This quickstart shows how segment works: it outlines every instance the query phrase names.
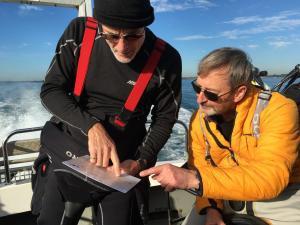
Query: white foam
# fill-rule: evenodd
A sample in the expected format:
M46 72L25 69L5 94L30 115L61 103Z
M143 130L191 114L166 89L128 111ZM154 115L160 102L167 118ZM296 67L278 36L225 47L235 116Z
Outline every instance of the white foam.
M21 83L18 82L14 83L8 82L10 83L0 83L0 121L1 125L0 134L0 141L3 142L7 135L13 131L13 130L41 126L50 118L49 114L42 106L39 99L40 83L31 82ZM33 138L40 136L36 131L35 133L21 134L15 136L10 140L23 139Z
M2 143L9 133L17 129L29 128L34 127L43 126L45 122L52 116L47 112L41 104L40 101L39 95L41 83L33 82L12 82L6 83L0 82L0 122L1 126L0 133L0 141ZM159 160L167 160L186 159L185 137L186 131L181 125L177 124L174 128L171 137L168 142L159 154ZM192 112L181 107L179 114L179 119L188 127L189 122ZM18 140L39 137L39 132L33 132L35 133L19 134L9 140Z
M186 139L188 134L186 133L185 129L182 125L178 124L175 124L173 131L170 138L164 147L160 152L158 156L158 160L160 161L171 160L186 160L187 158L187 152ZM193 113L189 110L184 108L180 108L179 115L178 119L183 122L186 126L188 128L189 121L192 114Z

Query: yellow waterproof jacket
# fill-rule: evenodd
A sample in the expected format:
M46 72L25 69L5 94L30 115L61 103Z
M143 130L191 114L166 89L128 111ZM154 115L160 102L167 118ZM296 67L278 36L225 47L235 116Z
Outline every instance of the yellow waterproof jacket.
M253 88L248 93L244 100L237 105L234 126L230 142L226 141L216 126L216 123L207 119L204 114L198 111L194 113L191 119L189 137L189 165L198 169L202 178L203 188L203 196L196 199L196 206L199 212L209 206L214 206L223 209L222 200L236 200L249 201L271 199L275 197L282 192L289 182L300 182L300 159L298 158L299 129L298 112L296 104L291 100L278 93L272 93L272 96L267 106L260 114L260 137L256 139L253 135L252 121L258 97L259 89ZM212 160L208 160L210 154ZM207 140L208 144L204 144Z

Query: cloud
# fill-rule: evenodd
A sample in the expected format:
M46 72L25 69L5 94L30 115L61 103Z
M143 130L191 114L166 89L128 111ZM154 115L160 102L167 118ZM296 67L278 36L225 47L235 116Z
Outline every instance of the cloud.
M300 26L300 21L299 14L300 16L300 11L281 11L278 15L269 17L254 16L246 17L238 17L228 21L223 22L227 24L232 24L237 26L241 26L246 24L249 25L246 29L236 29L224 31L221 34L221 36L231 39L234 39L246 36L262 33L281 31L288 31L296 29Z
M300 15L300 12L299 11L287 10L286 11L282 11L280 14L285 16L289 16Z
M282 32L286 32L287 35L290 35L290 31L299 29L300 25L300 11L283 11L277 14L279 15L275 15L268 17L262 17L257 15L246 17L237 17L231 20L222 22L226 24L231 24L237 27L233 29L223 31L218 34L214 36L207 36L198 34L194 35L180 37L176 37L175 40L186 41L206 39L219 38L236 39L240 39L250 37L257 34L268 33L272 33L280 31ZM281 42L277 42L276 41L277 45L273 44L273 46L279 46ZM252 49L253 48L259 47L254 45L250 45ZM286 43L292 43L287 41L286 41Z
M233 29L235 30L230 30L221 32L221 36L225 37L229 39L237 39L235 38L240 37L241 31L237 29Z
M274 42L269 42L269 45L273 46L277 48L280 48L285 47L293 43L286 41L272 41Z
M47 46L52 46L54 44L51 42L45 42L43 43Z
M191 36L176 37L175 40L184 41L196 40L211 39L216 38L212 36L196 35L189 35Z
M296 35L292 35L294 34L287 36L270 36L265 38L270 46L272 46L278 48L287 47L285 46L291 45L297 43L298 39L296 38L300 36Z
M187 41L191 40L208 39L223 37L230 39L238 39L250 37L250 36L262 33L269 33L279 31L283 32L297 29L300 25L300 11L281 11L278 15L267 17L262 17L257 15L246 17L237 17L231 20L222 23L228 24L232 24L239 27L243 27L240 29L236 28L231 30L226 30L222 32L216 36L194 35L182 37L175 38L175 40ZM244 25L247 25L247 27L243 28Z
M20 11L21 10L28 11L42 11L42 8L40 7L29 5L23 5L19 6Z
M33 11L43 11L43 9L41 7L29 5L23 4L24 5L20 5L19 8L19 15L26 15Z
M260 46L255 44L254 44L250 44L246 46L249 48L258 48Z
M211 0L151 0L151 3L153 7L154 7L156 12L164 12L177 11L181 11L193 8L199 8L206 9L217 6L216 5L216 4L211 2Z
M261 21L263 21L261 20L263 19L258 16L251 16L249 17L240 17L234 18L234 19L229 21L225 21L224 23L231 24L240 25L250 23Z
M30 46L30 44L23 42L25 43L21 43L19 46L19 48L25 48L29 46Z

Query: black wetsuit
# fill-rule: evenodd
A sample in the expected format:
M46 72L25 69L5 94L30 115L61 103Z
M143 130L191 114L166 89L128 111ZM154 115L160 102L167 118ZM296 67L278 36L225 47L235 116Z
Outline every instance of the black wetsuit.
M178 114L181 98L181 58L177 51L168 44L140 101L125 129L121 132L108 121L110 117L120 112L133 86L145 64L153 48L156 36L146 27L146 35L144 43L137 55L130 63L124 64L116 60L105 40L97 34L95 40L84 88L78 104L72 94L74 86L78 57L85 26L85 18L77 18L71 22L58 42L56 52L48 71L41 92L42 103L52 115L64 123L65 132L87 147L87 132L95 123L100 122L105 128L114 141L121 161L128 159L147 159L147 167L153 166L157 158L157 154L169 137ZM128 217L130 213L122 213L125 217L119 215L120 211L131 210L125 204L129 204L128 195L118 193L109 195L101 201L104 214L104 224L130 224ZM40 216L38 220L40 224L56 224L64 208L57 202L61 202L58 192L53 187L55 180L46 191ZM152 115L150 128L146 131L145 124L150 110ZM105 216L115 212L118 213L118 217ZM50 207L47 202L52 202ZM116 200L107 200L111 198Z

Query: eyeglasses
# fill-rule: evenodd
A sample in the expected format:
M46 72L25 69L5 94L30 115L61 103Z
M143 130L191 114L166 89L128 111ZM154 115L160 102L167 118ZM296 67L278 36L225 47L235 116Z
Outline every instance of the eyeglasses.
M200 94L200 92L203 92L205 96L208 100L213 101L215 102L219 100L219 97L223 96L233 91L234 89L231 90L225 93L221 94L220 95L207 90L201 87L201 86L196 83L196 80L193 80L191 83L194 90L197 94Z
M144 36L144 32L140 34L126 34L122 35L110 33L102 32L100 32L100 36L110 42L114 44L117 44L121 38L128 42L132 42L136 41L142 37Z

